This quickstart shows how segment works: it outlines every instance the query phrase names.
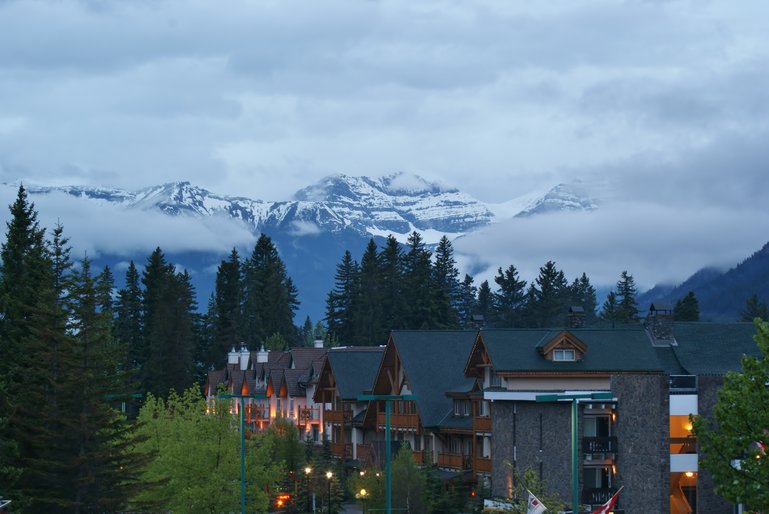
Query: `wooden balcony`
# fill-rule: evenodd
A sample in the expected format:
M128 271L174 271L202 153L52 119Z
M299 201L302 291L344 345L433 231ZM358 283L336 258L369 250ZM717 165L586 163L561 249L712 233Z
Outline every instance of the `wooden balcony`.
M339 443L331 442L330 447L331 453L336 457L341 459L345 459L352 458L352 444L346 443Z
M492 427L491 419L488 415L483 417L473 417L473 431L476 432L491 433Z
M270 418L270 406L246 405L245 411L246 419L246 423L252 423L260 421L268 421Z
M309 424L319 424L321 417L321 407L307 407L299 409L299 413L298 424L302 426Z
M391 428L396 429L410 429L417 430L419 426L419 419L417 414L391 414L390 421ZM377 412L377 425L384 427L386 423L386 412Z
M492 469L491 458L475 457L473 460L473 470L477 473L486 473L490 474Z
M447 453L438 453L438 467L460 470L470 469L470 465L472 459L470 455Z
M337 424L349 423L351 419L351 411L333 410L324 410L323 415L324 422L332 423Z
M412 455L414 460L417 465L423 465L424 463L424 452L420 451L412 451Z

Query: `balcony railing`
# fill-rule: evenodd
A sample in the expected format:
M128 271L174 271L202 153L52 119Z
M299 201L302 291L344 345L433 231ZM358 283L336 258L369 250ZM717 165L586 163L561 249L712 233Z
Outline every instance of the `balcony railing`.
M583 503L597 506L606 502L615 494L618 488L583 488Z
M441 467L460 470L470 469L471 460L471 456L467 455L450 453L438 453L438 466Z
M492 429L491 417L486 416L482 417L473 417L473 430L476 432L481 432L490 433Z
M408 429L418 429L419 425L418 414L391 414L390 419L391 428ZM382 412L377 412L377 424L383 427L386 423L386 413Z
M331 453L336 457L344 459L348 458L352 458L352 444L346 443L339 443L331 442L330 447Z
M321 414L320 407L305 407L299 409L299 418L298 420L300 425L305 425L308 423L312 424L320 422Z
M676 438L670 437L670 454L697 454L697 449L696 438L692 437L688 437Z
M421 465L425 464L424 463L424 453L421 451L412 451L412 455L414 460L416 464Z
M270 418L270 410L269 406L247 405L245 409L246 421L248 423L253 423L253 422L269 420Z
M334 410L325 410L323 414L325 422L333 423L337 424L348 423L352 420L352 411Z
M584 437L582 441L583 454L600 454L617 453L617 437L613 436L609 437Z
M491 473L492 467L491 460L490 458L476 457L473 460L473 468L476 473Z

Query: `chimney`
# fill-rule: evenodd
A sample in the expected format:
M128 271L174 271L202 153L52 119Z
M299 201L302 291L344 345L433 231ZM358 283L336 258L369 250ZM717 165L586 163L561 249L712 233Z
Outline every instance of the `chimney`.
M485 319L483 315L481 314L473 314L471 318L472 325L477 329L480 329L484 327L485 323Z
M262 344L260 349L257 353L256 362L259 363L267 363L268 361L268 353L269 352L265 351L264 344Z
M567 327L573 329L580 328L584 327L585 323L585 312L583 306L571 306L568 311L567 320Z
M241 347L239 356L240 364L240 370L245 372L248 368L250 354L245 343L241 343Z
M324 343L322 339L318 338L317 337L314 341L314 348L322 348L324 347Z
M231 350L228 354L228 365L234 365L238 364L239 360L239 353L236 351L234 345Z
M651 304L646 318L645 325L652 338L653 344L666 346L675 345L675 340L673 330L673 309L671 306L658 304Z

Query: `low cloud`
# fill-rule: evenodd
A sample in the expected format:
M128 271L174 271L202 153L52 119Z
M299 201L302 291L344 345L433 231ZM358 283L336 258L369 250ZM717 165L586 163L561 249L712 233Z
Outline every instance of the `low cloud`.
M125 209L99 201L81 199L59 192L53 192L45 195L30 196L29 200L34 203L40 225L50 230L60 222L73 248L73 255L84 254L94 257L104 254L129 256L138 253L149 254L158 246L166 253L187 252L215 252L225 254L234 247L241 248L252 247L256 239L254 235L245 225L230 218L219 217L195 218L184 216L171 217L160 212L149 210ZM8 206L15 201L17 190L12 187L1 187L0 192L0 202ZM10 214L5 208L0 214L0 222L8 221Z
M290 234L294 236L308 236L317 235L321 233L320 227L316 224L308 221L294 221L291 225Z

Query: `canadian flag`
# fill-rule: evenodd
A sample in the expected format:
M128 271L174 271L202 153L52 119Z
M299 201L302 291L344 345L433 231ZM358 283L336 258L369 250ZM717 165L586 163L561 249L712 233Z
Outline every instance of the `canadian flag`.
M546 511L548 509L528 490L528 503L527 514L540 514Z
M620 492L624 486L623 486L606 502L600 507L592 512L592 514L609 514L614 506L617 500L618 496Z

